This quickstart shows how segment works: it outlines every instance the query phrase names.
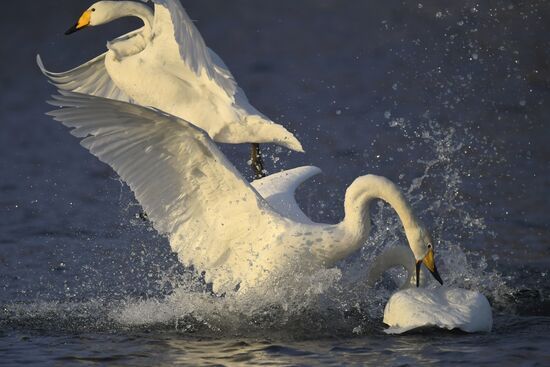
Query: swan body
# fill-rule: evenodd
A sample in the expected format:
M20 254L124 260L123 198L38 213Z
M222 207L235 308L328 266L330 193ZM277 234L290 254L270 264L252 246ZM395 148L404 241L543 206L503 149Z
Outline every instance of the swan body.
M105 97L153 107L190 122L207 132L214 141L225 143L275 143L293 150L303 152L300 142L282 126L270 120L251 105L243 91L236 83L233 76L220 57L206 46L200 34L178 0L154 0L154 13L143 3L132 1L98 1L82 14L78 22L68 33L90 26L97 26L125 16L139 17L143 23L143 27L107 43L107 52L72 70L60 73L47 71L38 55L37 61L42 71L58 89Z
M492 311L488 300L479 292L458 288L439 287L435 288L420 288L414 287L415 259L409 248L400 246L389 249L376 259L371 268L368 281L371 285L383 271L396 266L402 266L407 270L408 276L401 289L392 295L385 307L383 322L390 327L384 331L389 334L400 334L418 328L434 327L451 330L458 329L467 332L490 332L492 328Z
M294 189L306 178L319 172L318 168L308 167L292 170L249 184L220 151L205 132L187 121L160 111L129 103L64 91L50 103L61 108L50 113L54 118L72 129L71 134L82 139L81 144L102 161L110 165L129 186L148 215L155 229L168 237L171 246L185 265L193 265L196 270L205 272L205 278L217 293L230 292L238 289L240 293L259 287L293 269L305 272L323 267L329 267L359 249L364 243L370 229L369 206L372 201L379 198L391 204L401 219L412 251L416 259L433 268L433 246L428 233L416 217L399 189L389 180L380 176L368 175L357 178L345 192L345 219L339 224L313 223L298 207L293 197Z

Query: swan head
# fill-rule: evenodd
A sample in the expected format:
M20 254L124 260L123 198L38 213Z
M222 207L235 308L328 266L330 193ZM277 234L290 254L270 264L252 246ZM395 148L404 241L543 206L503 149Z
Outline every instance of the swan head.
M415 224L413 228L406 231L410 247L414 255L416 263L416 272L417 288L419 285L419 276L421 265L424 264L425 266L439 283L444 284L438 272L435 262L434 245L432 238L426 228L419 224Z
M87 10L82 13L76 24L65 32L66 35L68 35L85 28L89 26L95 26L107 23L111 21L117 17L115 9L120 6L119 2L115 1L99 1L90 6Z

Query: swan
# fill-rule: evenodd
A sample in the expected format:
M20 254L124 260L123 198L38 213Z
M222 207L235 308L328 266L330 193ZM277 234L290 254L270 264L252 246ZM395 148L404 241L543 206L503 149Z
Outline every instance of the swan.
M74 69L60 73L48 72L38 54L37 62L41 70L58 89L78 92L150 106L191 122L207 132L214 141L225 143L252 143L252 165L258 178L264 175L258 143L274 143L295 151L303 152L302 144L281 125L273 122L250 104L246 96L221 58L205 45L204 40L178 0L154 0L154 14L146 4L132 1L99 1L90 6L81 16L76 24L65 33L70 34L90 26L98 26L122 17L139 17L144 26L107 43L108 51Z
M417 328L436 327L450 330L457 329L467 332L490 332L492 328L492 310L486 297L479 292L458 288L439 287L435 288L418 288L413 286L417 283L415 275L415 258L410 249L402 246L398 246L388 249L376 258L369 271L367 284L373 285L383 272L393 267L402 266L407 272L407 278L400 290L392 295L385 307L383 322L390 327L384 331L389 334L400 334ZM421 277L420 283L427 282L426 277Z
M440 279L434 260L434 248L429 233L415 215L398 187L389 180L380 176L368 175L357 178L346 191L344 205L346 218L339 224L314 223L298 209L294 199L289 200L290 194L300 182L299 178L277 186L271 185L275 180L267 177L264 183L249 184L220 151L206 132L182 119L164 112L125 102L60 90L49 103L59 108L48 113L56 120L71 128L71 134L82 139L81 145L105 163L111 166L128 185L148 215L154 227L159 233L167 236L171 247L182 263L204 273L206 282L211 283L215 293L221 294L238 290L238 295L264 287L272 279L279 279L294 268L304 272L313 271L322 267L331 267L357 250L362 246L370 231L369 205L376 198L386 201L395 209L401 220L411 249L417 262L426 266L434 276ZM258 189L271 198L271 205L259 194Z

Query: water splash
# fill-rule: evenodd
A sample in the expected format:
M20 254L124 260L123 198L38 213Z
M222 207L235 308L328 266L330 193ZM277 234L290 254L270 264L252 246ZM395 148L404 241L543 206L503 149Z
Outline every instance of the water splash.
M423 174L413 179L406 193L413 206L423 208L420 215L431 218L432 230L437 243L438 261L442 263L441 269L448 286L478 290L486 295L497 309L509 309L509 296L514 290L497 270L490 268L485 257L473 250L469 250L471 244L494 235L488 228L483 217L475 211L475 206L470 203L473 197L467 190L475 191L475 179L473 179L472 162L465 164L464 160L472 149L493 151L494 147L484 138L476 135L467 127L455 122L452 126L445 127L425 114L426 121L418 127L414 127L403 119L391 122L389 126L398 127L408 139L418 141L430 147L432 158L417 161L423 166ZM384 220L383 216L385 212L381 210L379 220ZM493 155L485 155L487 160L493 159ZM487 163L479 160L478 165ZM467 187L473 183L474 189ZM437 198L434 200L425 200L428 198ZM483 197L483 192L477 194Z
M403 274L397 271L391 272L387 281L373 289L367 287L365 279L369 265L376 255L388 247L405 244L402 226L394 212L388 205L378 202L372 217L374 227L368 240L357 255L339 264L338 268L321 270L305 276L298 271L290 271L284 278L276 279L260 293L242 296L238 294L213 295L204 280L190 269L183 269L172 256L171 260L163 253L151 251L162 244L168 247L164 239L157 238L157 243L135 242L131 247L131 256L128 264L123 265L129 269L146 269L146 259L155 258L156 266L149 267L137 292L109 293L109 284L99 285L90 281L89 288L101 287L108 296L104 298L94 296L94 292L82 291L82 301L73 293L68 301L5 304L1 309L0 325L27 325L31 327L74 329L164 328L185 333L203 333L207 335L267 333L280 332L285 335L297 335L301 337L342 334L347 335L368 333L380 326L383 308L395 285L403 280ZM511 305L508 296L512 290L503 277L489 265L485 258L469 248L468 243L479 239L488 232L487 224L468 202L469 182L464 181L471 173L463 163L464 156L471 147L487 147L488 143L459 124L445 127L426 117L426 121L416 126L403 118L394 118L390 123L391 127L399 129L412 148L423 152L417 163L421 173L407 181L404 174L400 183L412 205L429 226L437 241L437 261L446 284L451 286L477 290L485 294L497 308L503 309ZM120 207L126 217L136 218L123 226L130 226L129 231L151 233L152 227L135 215L139 208L131 197L121 190L119 196ZM276 158L281 151L265 151L275 167L279 163ZM86 301L86 294L93 299Z

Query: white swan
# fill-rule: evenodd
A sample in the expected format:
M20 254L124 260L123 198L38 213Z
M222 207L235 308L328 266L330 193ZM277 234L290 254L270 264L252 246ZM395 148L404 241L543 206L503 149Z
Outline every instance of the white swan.
M368 282L371 286L382 273L390 268L398 266L404 267L408 274L408 278L403 284L400 290L392 295L385 307L383 322L390 327L384 331L389 334L400 334L414 329L428 327L437 327L451 330L458 329L468 332L490 332L492 328L492 311L487 298L478 292L457 288L438 287L434 288L417 288L412 286L416 283L415 274L415 259L409 248L400 246L388 249L376 258L369 271Z
M243 91L237 85L231 73L220 57L206 46L200 34L178 0L154 0L154 15L149 7L142 3L131 1L99 1L88 8L79 19L75 26L68 30L68 34L89 26L101 25L122 17L139 17L144 23L143 27L109 42L107 52L72 70L60 73L47 71L38 55L37 61L43 73L60 89L125 101L130 101L145 106L150 106L186 120L206 131L214 141L225 143L275 143L296 151L303 152L300 142L281 125L274 123L251 105ZM253 154L254 161L257 154Z
M240 288L240 292L258 286L285 273L294 266L303 271L332 266L362 246L370 230L369 205L377 197L390 203L401 218L409 243L417 261L424 264L439 278L434 261L433 245L427 231L416 217L400 191L391 181L379 176L368 175L357 178L347 190L345 200L345 218L339 225L313 223L303 213L296 215L294 199L272 206L239 174L204 131L179 118L137 105L91 96L61 91L50 103L62 108L49 113L56 119L72 129L71 134L84 140L80 143L102 161L110 165L129 186L159 232L168 236L171 246L183 263L205 273L206 282L212 282L214 291L220 293ZM263 192L266 196L293 191L297 183L282 188ZM290 195L278 195L282 199Z

